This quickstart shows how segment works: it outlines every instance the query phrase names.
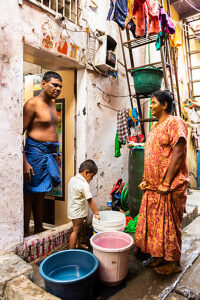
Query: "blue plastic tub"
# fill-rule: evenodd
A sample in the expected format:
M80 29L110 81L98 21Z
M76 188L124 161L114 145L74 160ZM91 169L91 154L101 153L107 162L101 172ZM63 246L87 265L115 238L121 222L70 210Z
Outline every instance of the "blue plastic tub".
M96 257L91 253L83 250L65 250L53 254L42 261L40 265L39 271L45 282L46 291L64 300L80 300L87 299L87 296L95 278L95 274L98 267L98 261Z

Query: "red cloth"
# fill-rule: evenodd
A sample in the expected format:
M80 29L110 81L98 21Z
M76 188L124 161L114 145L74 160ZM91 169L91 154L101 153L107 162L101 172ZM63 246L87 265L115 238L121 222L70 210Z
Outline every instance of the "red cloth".
M144 36L145 34L145 20L148 15L148 26L147 31L149 35L159 33L161 30L159 22L159 8L158 4L156 0L130 0L128 1L132 1L133 15L135 17L136 29L135 34L138 36Z

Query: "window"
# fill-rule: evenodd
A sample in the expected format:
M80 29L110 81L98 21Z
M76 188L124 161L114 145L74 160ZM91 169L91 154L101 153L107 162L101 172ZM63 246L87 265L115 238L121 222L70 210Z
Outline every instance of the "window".
M66 18L70 20L76 24L80 25L82 20L82 0L26 0L40 7L44 10L53 14L56 16L59 13Z

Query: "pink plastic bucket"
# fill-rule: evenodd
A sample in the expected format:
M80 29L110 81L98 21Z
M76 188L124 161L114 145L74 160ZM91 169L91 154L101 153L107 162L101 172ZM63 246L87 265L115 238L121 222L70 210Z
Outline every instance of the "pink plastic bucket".
M99 259L98 278L105 284L114 286L120 284L125 278L128 272L128 264L130 255L130 251L133 244L133 238L129 235L125 233L116 231L114 232L101 232L94 235L92 237L90 240L90 243L93 248L93 254Z

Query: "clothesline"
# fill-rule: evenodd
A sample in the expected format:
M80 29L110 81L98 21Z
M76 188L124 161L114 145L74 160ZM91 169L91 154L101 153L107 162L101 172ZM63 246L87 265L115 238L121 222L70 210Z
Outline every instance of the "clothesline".
M170 19L178 25L180 29L186 32L188 31L185 29L183 29L186 27L188 27L192 29L193 30L195 29L190 25L185 24L181 22L179 22L171 18ZM184 28L181 27L180 25L182 25Z

